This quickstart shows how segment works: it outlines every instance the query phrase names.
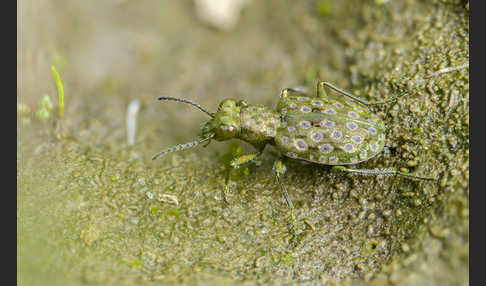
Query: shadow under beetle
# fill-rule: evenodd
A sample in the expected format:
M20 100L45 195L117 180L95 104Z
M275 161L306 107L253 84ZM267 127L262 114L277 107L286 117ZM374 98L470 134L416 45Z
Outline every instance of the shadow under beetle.
M329 83L321 81L317 85L317 93L315 97L308 96L306 90L300 87L282 89L276 112L261 104L249 104L243 100L226 99L221 102L216 113L209 112L200 105L189 100L171 97L159 97L158 100L171 100L191 104L207 114L212 118L203 126L200 139L195 141L170 147L153 156L153 160L160 156L171 152L178 151L193 147L210 140L222 141L236 138L247 142L254 146L257 152L240 156L233 159L230 164L232 168L237 168L261 155L267 144L274 145L284 157L325 165L333 165L332 170L367 175L398 175L421 180L435 180L435 178L417 176L407 172L403 172L390 169L351 169L344 165L353 165L368 160L376 155L383 149L385 140L385 127L383 121L367 109L373 105L386 103L395 100L399 95L383 101L371 103L336 87ZM291 221L291 231L295 235L296 225L292 202L282 181L282 177L286 169L281 155L273 164L273 171L290 211ZM329 88L343 96L342 100L330 100L325 91L325 87ZM228 171L223 193L225 201L229 186L229 173ZM296 95L288 93L293 91Z

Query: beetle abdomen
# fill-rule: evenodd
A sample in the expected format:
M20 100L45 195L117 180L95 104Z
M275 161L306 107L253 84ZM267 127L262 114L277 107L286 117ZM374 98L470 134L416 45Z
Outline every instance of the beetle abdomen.
M326 100L317 97L289 96L280 100L277 110L281 115L281 123L277 131L275 142L276 146L285 156L295 159L299 159L327 165L338 165L355 164L369 159L379 153L384 145L384 134L385 128L383 122L366 108L351 100L342 101Z

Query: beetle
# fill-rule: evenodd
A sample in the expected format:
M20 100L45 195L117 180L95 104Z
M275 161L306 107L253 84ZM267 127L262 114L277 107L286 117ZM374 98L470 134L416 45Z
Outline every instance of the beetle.
M309 96L304 88L283 88L275 111L261 104L248 104L245 100L225 99L220 103L216 113L210 112L197 103L184 99L172 97L159 97L158 100L170 100L186 103L194 106L209 115L212 118L203 125L199 140L173 146L163 150L152 157L153 160L162 155L172 152L187 149L212 140L221 141L240 139L254 146L257 152L240 156L233 159L230 164L232 168L236 168L259 157L267 144L275 146L282 154L276 160L272 168L285 200L290 210L292 232L295 233L296 225L292 202L282 181L282 176L287 171L283 161L283 157L324 165L332 165L331 170L366 175L398 175L419 180L435 180L435 178L418 176L410 173L389 169L355 169L347 167L371 159L381 152L385 144L385 126L383 121L369 110L372 105L389 103L403 94L394 96L387 100L371 103L324 81L318 81L316 96ZM324 88L328 88L341 95L342 99L330 100ZM229 186L229 173L228 173L223 193L225 201Z

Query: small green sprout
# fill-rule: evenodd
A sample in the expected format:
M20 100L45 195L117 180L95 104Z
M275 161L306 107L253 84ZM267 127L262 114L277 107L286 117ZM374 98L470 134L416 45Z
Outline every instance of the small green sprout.
M22 114L29 114L31 111L30 107L27 105L22 103L18 103L17 108L17 113Z
M48 95L44 95L40 101L39 105L37 109L36 115L41 121L45 121L50 118L51 111L53 107L52 103L49 96Z
M17 114L20 115L21 124L26 125L30 124L31 120L31 108L27 105L22 103L18 103L17 108Z
M62 82L59 74L54 66L51 66L51 70L52 72L57 86L59 99L59 117L62 119L64 115L64 91Z

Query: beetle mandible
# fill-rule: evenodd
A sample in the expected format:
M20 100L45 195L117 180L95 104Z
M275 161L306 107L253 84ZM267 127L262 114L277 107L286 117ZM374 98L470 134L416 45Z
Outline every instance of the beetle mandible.
M388 169L354 169L346 167L368 160L380 153L384 146L386 132L384 122L368 109L373 105L391 102L401 95L394 96L387 100L371 103L336 87L328 82L320 81L317 85L317 95L311 98L303 88L286 88L281 91L280 98L275 112L262 104L249 104L243 100L226 99L221 102L216 113L210 112L197 103L184 99L172 97L159 97L158 100L173 100L193 105L212 117L203 127L200 139L195 141L170 147L154 155L152 159L171 152L187 149L212 140L223 141L235 138L245 141L254 146L257 152L240 156L233 159L230 164L232 168L237 168L241 165L249 162L260 156L267 144L275 146L282 154L276 160L272 168L283 195L290 210L292 232L295 233L296 223L292 203L281 177L286 171L282 156L324 165L333 165L331 170L366 175L398 175L421 180L435 180L435 178L418 176L410 173ZM344 97L341 101L328 99L325 88L333 90ZM229 186L229 172L228 172L223 193L225 202ZM292 91L297 95L290 95Z

